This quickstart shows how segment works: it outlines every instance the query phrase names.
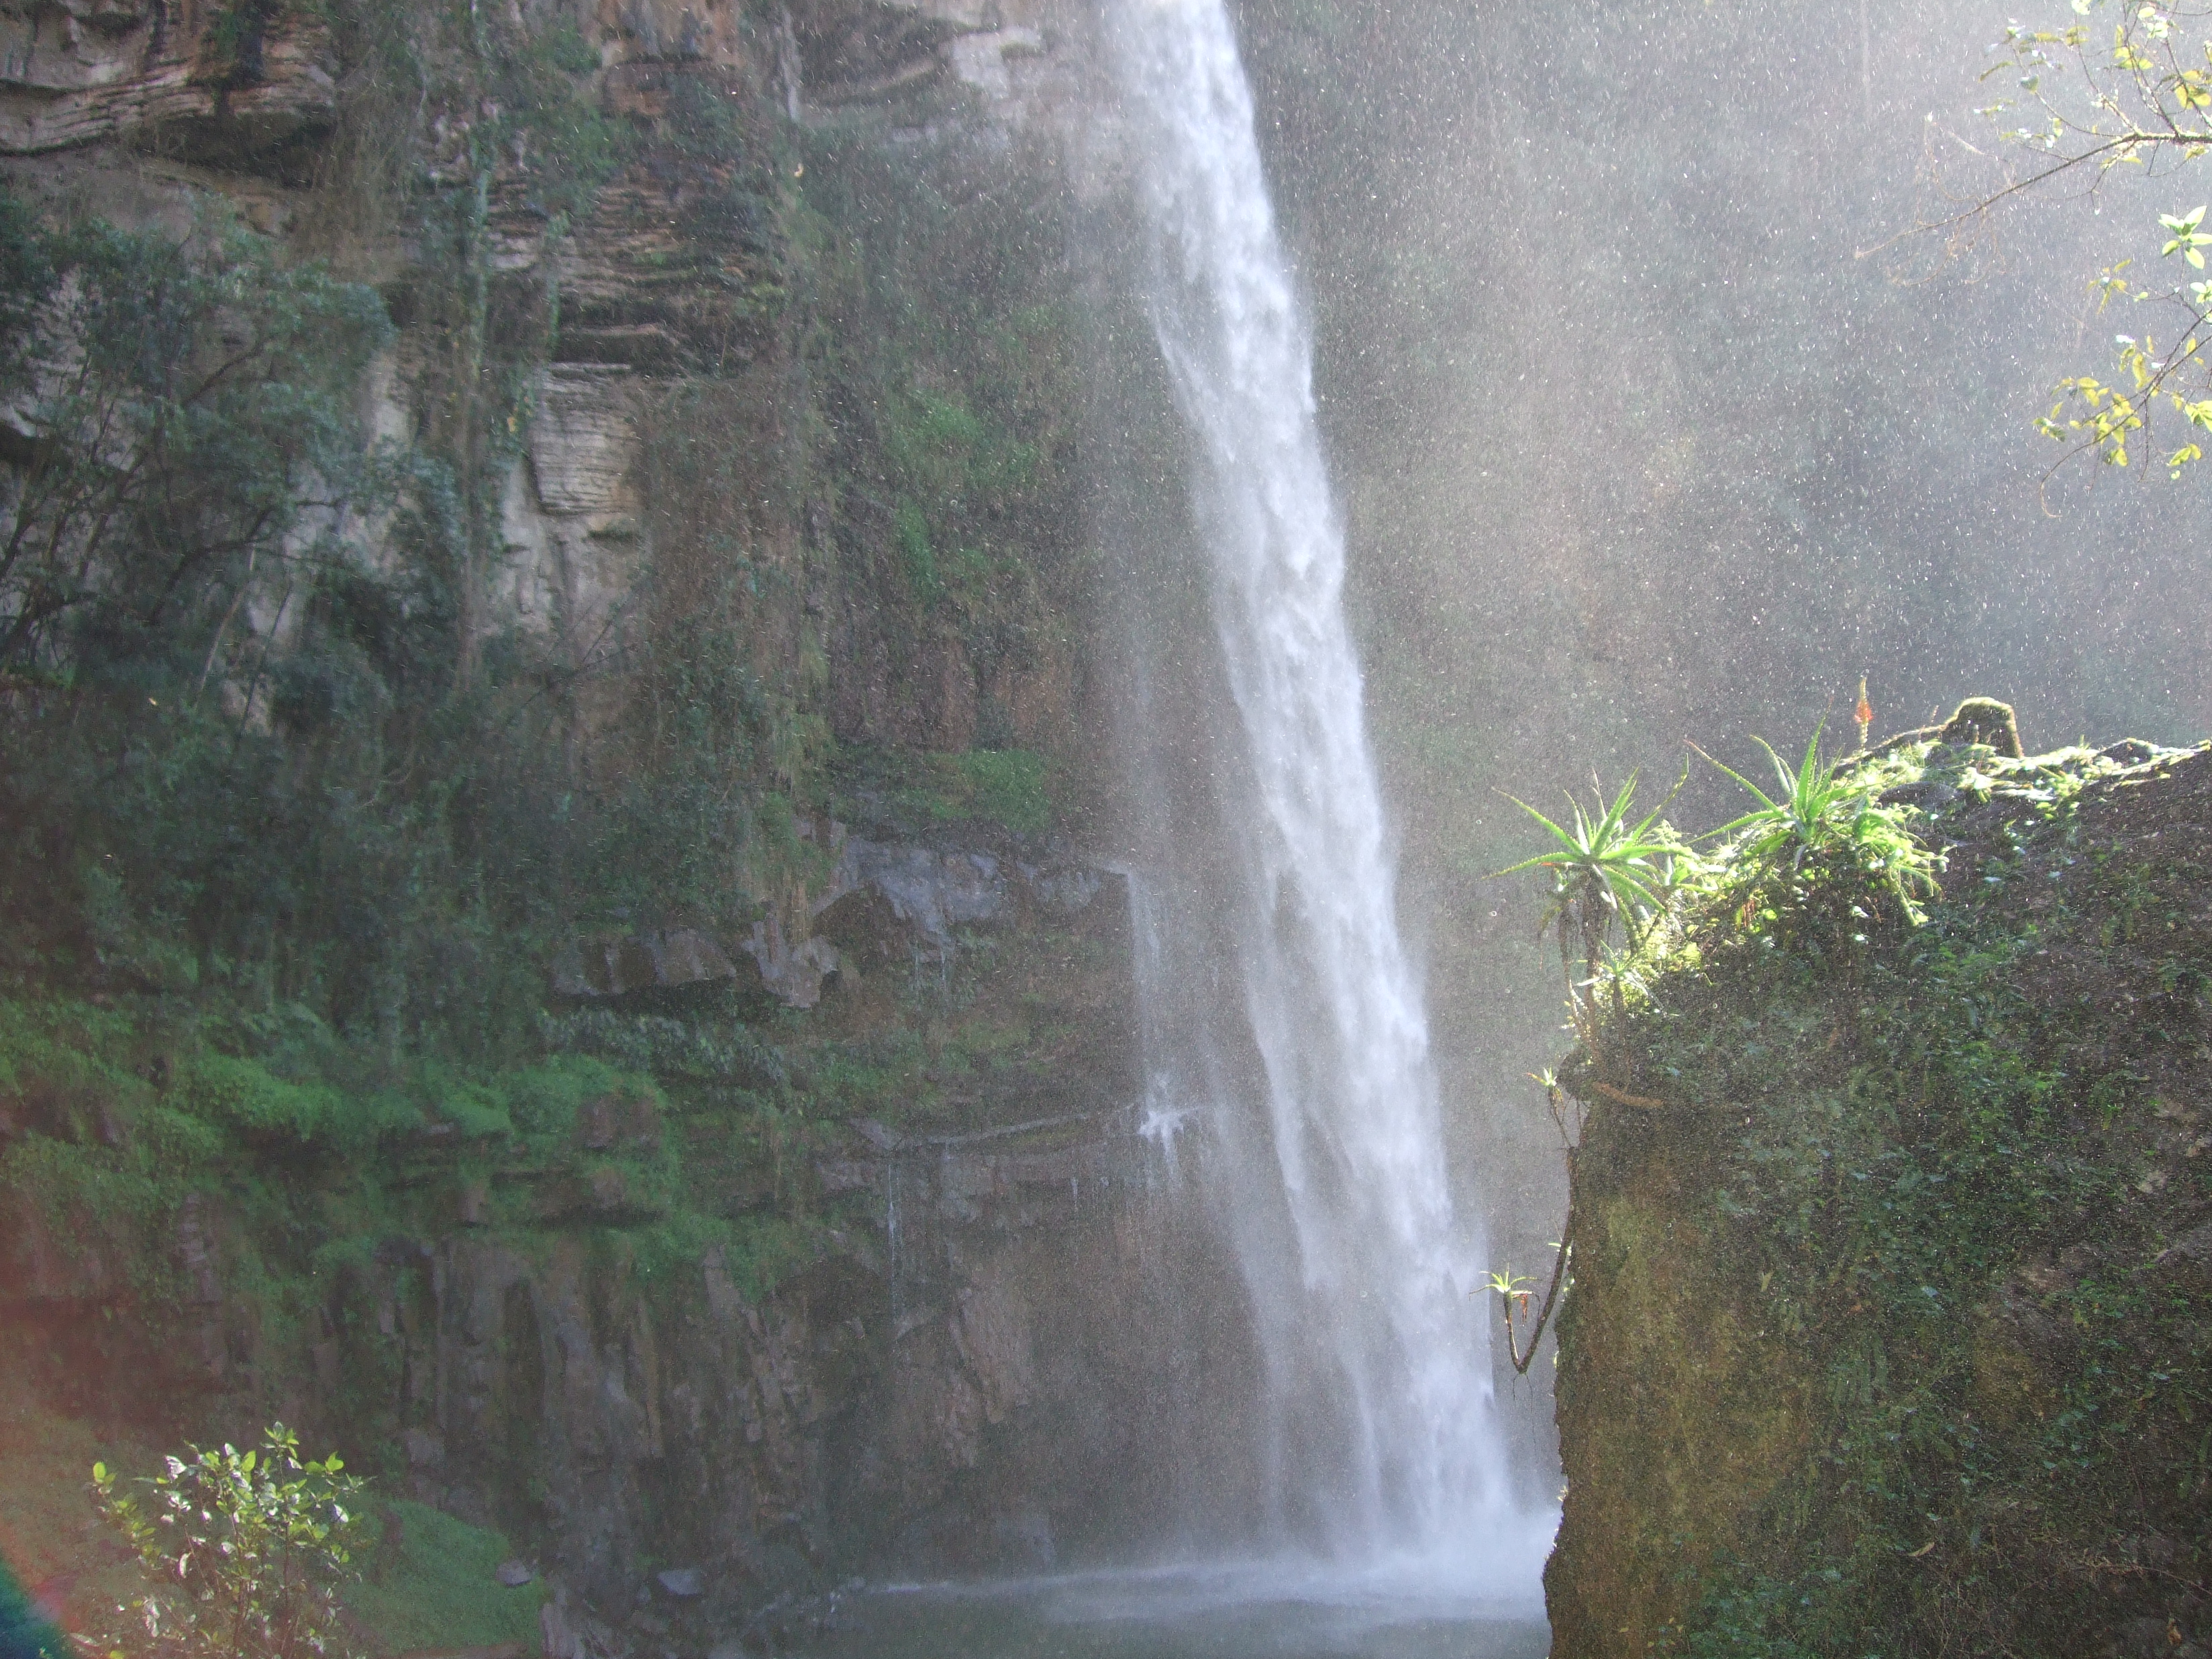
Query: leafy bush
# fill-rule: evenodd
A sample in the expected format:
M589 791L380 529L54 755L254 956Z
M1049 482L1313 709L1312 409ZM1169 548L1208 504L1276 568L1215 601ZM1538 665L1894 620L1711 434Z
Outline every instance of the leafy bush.
M180 1104L194 1115L252 1139L307 1142L319 1139L342 1127L347 1115L347 1103L337 1091L322 1083L295 1083L276 1077L252 1060L216 1053L193 1056L183 1067L173 1093Z
M128 1016L76 1001L43 1002L0 997L0 1101L35 1097L53 1114L78 1121L103 1105L137 1101L147 1094L147 1085L131 1067L130 1050L137 1033Z
M154 1586L125 1607L143 1632L113 1637L112 1652L198 1659L297 1659L349 1652L337 1595L360 1534L358 1516L349 1506L363 1485L335 1457L302 1462L296 1436L280 1423L270 1426L258 1449L188 1448L188 1456L167 1458L165 1472L144 1481L148 1500L117 1492L118 1479L103 1463L93 1467L100 1510L126 1539Z
M1609 804L1600 792L1590 812L1570 795L1571 828L1559 824L1524 802L1514 801L1551 836L1555 846L1497 872L1500 877L1540 868L1553 878L1549 902L1536 931L1555 930L1568 1006L1576 1032L1588 1051L1595 1056L1601 1014L1597 988L1607 965L1611 930L1617 919L1632 950L1669 906L1679 876L1693 864L1689 847L1660 818L1666 803L1632 824L1628 821L1638 780L1632 774Z

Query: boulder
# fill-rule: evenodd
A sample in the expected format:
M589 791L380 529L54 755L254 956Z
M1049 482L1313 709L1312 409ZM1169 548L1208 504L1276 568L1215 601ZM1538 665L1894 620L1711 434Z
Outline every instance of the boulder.
M832 938L891 960L904 951L931 960L945 960L953 951L956 930L964 927L995 925L1012 920L1014 909L1007 869L994 854L977 849L943 850L919 844L877 842L850 836L845 840L832 887L813 905L816 921Z

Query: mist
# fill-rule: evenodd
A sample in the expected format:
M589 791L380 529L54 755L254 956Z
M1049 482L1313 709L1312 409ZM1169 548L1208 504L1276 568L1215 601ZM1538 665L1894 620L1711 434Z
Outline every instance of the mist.
M2155 214L2187 207L2157 179L2062 179L1999 210L1963 241L1923 231L2006 181L1985 71L2008 14L1978 4L1333 5L1250 0L1241 14L1269 165L1315 319L1321 425L1350 524L1350 588L1376 743L1406 861L1403 911L1426 936L1431 1010L1466 1166L1486 1164L1501 1255L1534 1262L1557 1234L1565 1193L1557 1139L1527 1074L1564 1051L1555 960L1535 945L1536 886L1486 878L1539 846L1510 795L1558 816L1562 793L1637 778L1648 810L1688 770L1667 816L1686 832L1725 822L1747 798L1685 744L1762 778L1761 737L1795 759L1824 720L1826 752L1849 748L1856 684L1866 676L1879 738L1979 694L2014 703L2029 750L2129 736L2186 743L2212 725L2212 603L2200 538L2181 527L2203 507L2203 480L2074 459L2032 429L2063 375L2103 372L2115 323L2098 317L2089 283L2112 260L2155 261ZM1522 1382L1531 1456L1548 1431L1548 1405Z

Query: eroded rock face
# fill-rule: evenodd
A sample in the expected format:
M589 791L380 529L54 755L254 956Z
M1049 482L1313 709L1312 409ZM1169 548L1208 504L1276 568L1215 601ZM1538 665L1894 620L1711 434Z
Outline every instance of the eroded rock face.
M733 983L757 988L788 1008L811 1010L840 971L951 962L963 930L1002 931L1037 915L1064 922L1083 916L1095 903L1127 909L1124 877L1066 856L1024 858L1000 841L992 848L948 839L934 843L877 841L849 836L834 822L828 830L837 856L826 886L794 910L798 921L787 927L783 911L774 910L726 942L690 927L596 935L569 945L554 963L550 988L556 998L583 1002L614 1001L642 994Z
M630 375L619 370L607 371L574 364L554 365L540 391L527 447L531 476L539 505L549 514L610 520L634 507L628 486L636 438Z
M816 906L816 915L834 929L838 920L860 908L881 906L915 950L927 951L933 959L953 949L955 931L964 927L995 925L1011 920L1014 903L1012 884L1017 873L990 852L976 849L942 849L917 844L889 844L848 837L830 890ZM896 947L887 939L877 946L888 960Z
M329 33L308 10L241 7L241 19L222 31L216 27L221 9L203 0L173 8L166 0L33 0L0 13L0 155L46 153L118 141L153 147L172 155L256 172L303 173L313 143L330 131L337 110Z
M1191 1281L1220 1270L1195 1216L1162 1189L1146 1149L1118 1119L1064 1126L1048 1145L1019 1136L871 1146L863 1137L824 1181L880 1199L885 1230L763 1298L747 1295L719 1249L659 1283L578 1233L536 1247L461 1232L387 1267L385 1292L404 1351L410 1489L461 1516L512 1516L521 1484L543 1494L538 1515L568 1588L618 1620L654 1561L696 1562L702 1601L727 1617L859 1565L933 1572L1035 1566L1173 1502L1200 1445L1196 1394L1174 1403L1151 1397L1164 1375L1228 1393L1242 1364L1218 1301L1229 1276L1194 1296Z

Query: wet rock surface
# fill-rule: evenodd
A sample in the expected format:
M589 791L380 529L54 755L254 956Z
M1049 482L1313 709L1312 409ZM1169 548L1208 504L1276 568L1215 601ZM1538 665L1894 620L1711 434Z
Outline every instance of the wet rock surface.
M733 984L759 993L791 1009L812 1009L840 971L946 963L957 957L963 932L1002 933L1039 917L1059 923L1079 921L1098 903L1126 909L1126 878L1067 855L1024 848L1000 836L974 843L944 836L930 842L881 841L853 835L834 822L828 831L836 858L823 890L808 896L791 924L774 911L727 940L690 927L596 935L566 946L554 960L550 982L553 996L580 1003L617 1003L653 994Z
M418 1425L405 1434L410 1495L467 1517L503 1512L518 1466L527 1468L565 1599L548 1612L549 1652L617 1653L635 1635L630 1607L702 1633L760 1620L774 1629L818 1619L852 1564L921 1575L1035 1570L1137 1519L1187 1483L1207 1430L1152 1396L1159 1376L1212 1366L1218 1389L1238 1359L1209 1310L1224 1291L1197 1217L1161 1189L1146 1147L1111 1118L1020 1129L964 1145L921 1139L879 1148L856 1133L852 1158L823 1167L823 1182L878 1196L884 1230L763 1299L744 1293L718 1250L662 1284L599 1260L581 1235L528 1249L491 1237L443 1237L388 1280L408 1329L403 1371Z

